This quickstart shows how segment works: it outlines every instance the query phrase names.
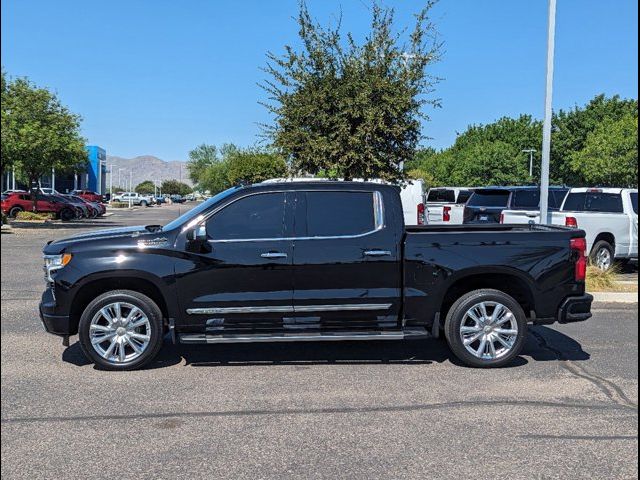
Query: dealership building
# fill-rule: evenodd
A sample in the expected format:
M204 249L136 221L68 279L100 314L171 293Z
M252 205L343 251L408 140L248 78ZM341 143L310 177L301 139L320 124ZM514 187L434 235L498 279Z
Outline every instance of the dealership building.
M57 173L52 169L51 174L43 176L40 181L40 187L45 188L52 188L62 193L67 193L73 190L91 190L103 195L107 192L106 183L107 170L106 159L106 150L98 146L93 145L84 147L87 151L88 161L86 171L69 173ZM8 172L4 182L5 188L20 189L28 189L27 185L15 179L15 172Z

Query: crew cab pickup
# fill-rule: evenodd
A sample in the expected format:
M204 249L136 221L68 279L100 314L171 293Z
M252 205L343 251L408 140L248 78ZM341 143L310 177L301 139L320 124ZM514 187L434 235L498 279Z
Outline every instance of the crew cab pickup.
M623 262L638 258L638 190L618 188L583 188L572 188L561 203L559 210L553 208L550 191L548 223L584 229L586 237L586 243L591 262L603 270L610 269L615 260ZM515 210L507 209L502 212L501 223L507 224L528 223L540 223L540 210Z
M584 231L557 226L521 225L423 226L405 227L398 187L360 182L288 182L235 187L213 197L164 226L129 227L82 234L48 243L44 248L46 287L39 308L45 330L65 338L78 333L81 347L88 358L103 368L118 370L139 368L152 360L161 348L164 336L185 344L417 339L444 334L454 355L471 367L497 367L511 362L521 351L528 323L545 324L581 321L589 318L592 297L584 292L586 267Z

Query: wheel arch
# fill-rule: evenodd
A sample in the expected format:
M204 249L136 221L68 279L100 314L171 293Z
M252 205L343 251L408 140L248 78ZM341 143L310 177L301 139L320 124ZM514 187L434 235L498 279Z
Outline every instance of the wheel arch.
M116 290L129 290L138 292L144 294L155 302L161 310L164 323L172 315L169 306L171 303L164 295L161 288L152 280L141 275L128 275L111 275L94 277L86 280L73 297L70 313L70 320L72 325L78 325L81 316L88 304L98 296L109 291Z
M500 271L480 272L471 270L463 273L451 281L445 290L439 310L441 322L445 319L451 307L455 301L463 295L473 290L488 289L493 289L501 291L514 298L516 302L520 305L528 317L535 308L535 302L534 287L531 280L520 273L516 273L509 269L505 269Z

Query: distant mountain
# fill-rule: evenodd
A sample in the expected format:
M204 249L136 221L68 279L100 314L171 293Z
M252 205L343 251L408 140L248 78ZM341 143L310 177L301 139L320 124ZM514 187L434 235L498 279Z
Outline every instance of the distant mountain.
M186 167L186 162L180 161L165 161L157 157L149 155L145 155L132 158L125 158L107 155L107 168L112 170L113 174L113 189L120 188L124 189L128 187L130 171L132 175L132 183L133 187L146 180L156 181L159 185L163 180L173 179L181 181L191 186L193 185L191 181L188 177L188 173ZM107 173L107 188L108 190L110 180ZM117 185L120 178L120 186Z

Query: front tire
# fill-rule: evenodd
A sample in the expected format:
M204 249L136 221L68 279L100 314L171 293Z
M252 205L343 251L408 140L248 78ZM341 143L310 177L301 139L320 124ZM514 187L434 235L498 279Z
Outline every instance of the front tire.
M61 211L59 215L61 220L64 221L70 221L74 219L76 215L75 214L71 209L67 208L66 208Z
M591 263L604 271L608 270L614 265L615 249L611 244L604 240L597 241L591 250L590 259Z
M527 325L526 316L520 305L510 296L498 290L488 289L474 290L464 295L453 304L449 310L445 323L445 334L448 344L455 356L468 366L483 368L495 368L507 365L521 352L525 340Z
M97 365L108 370L132 370L140 368L152 360L162 347L163 335L162 313L156 303L148 297L138 292L126 290L113 290L100 295L86 307L81 317L79 327L79 340L84 354Z

